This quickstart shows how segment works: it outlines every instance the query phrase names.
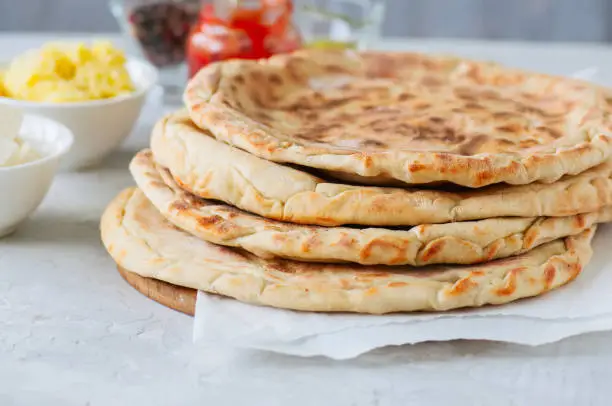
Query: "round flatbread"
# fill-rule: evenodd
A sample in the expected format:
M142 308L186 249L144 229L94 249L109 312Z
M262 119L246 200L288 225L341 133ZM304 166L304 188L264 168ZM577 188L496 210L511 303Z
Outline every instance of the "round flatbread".
M536 181L550 183L567 174L573 175L604 162L612 151L610 111L605 91L587 82L506 68L499 65L456 58L410 53L358 53L351 51L300 51L255 61L235 60L211 64L199 72L188 84L184 98L192 119L200 128L208 130L218 139L263 158L277 162L299 164L370 184L386 184L390 181L400 181L409 184L448 182L470 187L480 187L494 183L527 184Z
M122 268L146 277L154 278L174 284L232 297L244 302L297 310L318 311L336 311L380 314L392 312L426 310L449 310L455 308L507 303L521 298L538 295L560 286L576 278L589 260L592 253L590 242L595 230L595 226L575 236L550 242L522 255L475 266L434 266L425 268L316 264L284 260L265 260L240 250L219 246L206 242L175 227L162 216L138 189L129 189L124 191L109 204L101 220L101 231L103 243L112 257Z
M552 184L534 184L518 186L496 185L477 190L467 189L454 192L439 190L390 188L359 186L333 183L298 169L271 162L217 141L196 127L183 111L165 117L155 125L150 145L156 162L169 169L177 183L184 189L200 197L222 201L244 210L268 218L295 223L331 226L350 224L378 226L402 226L441 223L511 216L525 217L566 216L597 211L612 204L612 164L606 163L575 176L568 176Z
M311 262L350 262L362 264L407 265L418 266L443 263L472 264L520 254L552 240L580 233L598 223L612 220L612 207L608 206L598 212L565 217L498 218L475 221L416 226L406 230L396 230L381 228L361 228L309 226L282 222L266 219L218 202L199 198L179 187L167 170L156 165L149 150L145 150L138 153L131 162L130 170L139 188L162 215L172 223L185 231L209 242L244 249L262 258L279 257Z

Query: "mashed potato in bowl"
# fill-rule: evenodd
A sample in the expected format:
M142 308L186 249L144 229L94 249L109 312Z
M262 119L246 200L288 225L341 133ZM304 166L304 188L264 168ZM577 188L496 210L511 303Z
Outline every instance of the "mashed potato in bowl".
M135 86L125 66L126 59L124 53L106 41L98 41L89 46L82 43L70 44L50 43L39 49L27 51L13 59L5 70L0 73L0 96L27 101L64 103L106 99L134 92Z

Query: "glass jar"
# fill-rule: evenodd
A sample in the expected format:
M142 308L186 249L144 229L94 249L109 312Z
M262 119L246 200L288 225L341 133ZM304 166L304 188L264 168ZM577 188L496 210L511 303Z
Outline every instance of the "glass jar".
M278 53L288 52L298 49L301 45L301 37L292 20L293 12L293 2L289 0L216 0L211 4L203 4L198 22L193 28L187 42L187 63L190 77L211 62L234 58L251 59L266 58Z
M380 39L385 9L385 0L300 0L299 5L296 9L296 20L304 39L304 48L330 48L341 49L348 48L367 49L373 45Z
M198 19L200 7L200 0L110 0L111 10L123 31L143 57L156 66L160 72L160 83L164 89L166 100L170 102L180 102L181 97L187 77L185 66L186 42L192 27Z

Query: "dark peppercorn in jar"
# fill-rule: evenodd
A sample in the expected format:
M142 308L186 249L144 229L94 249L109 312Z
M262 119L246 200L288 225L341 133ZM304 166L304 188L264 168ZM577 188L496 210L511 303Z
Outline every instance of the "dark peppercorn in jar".
M180 64L185 61L185 46L188 35L192 26L197 20L201 0L115 0L112 6L113 12L123 26L125 32L129 33L139 46L145 57L152 63L158 67L163 67Z

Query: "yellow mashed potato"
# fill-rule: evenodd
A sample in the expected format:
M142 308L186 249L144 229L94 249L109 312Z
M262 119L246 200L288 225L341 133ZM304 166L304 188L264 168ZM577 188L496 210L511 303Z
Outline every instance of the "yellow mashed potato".
M75 102L110 98L135 91L135 87L125 67L126 58L122 51L113 47L110 42L100 41L88 46L82 43L74 44L62 44L50 43L37 50L32 50L16 57L4 72L0 72L0 96L30 101L47 102Z

